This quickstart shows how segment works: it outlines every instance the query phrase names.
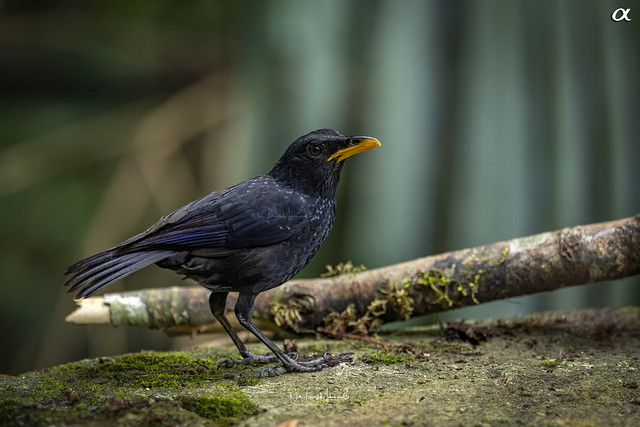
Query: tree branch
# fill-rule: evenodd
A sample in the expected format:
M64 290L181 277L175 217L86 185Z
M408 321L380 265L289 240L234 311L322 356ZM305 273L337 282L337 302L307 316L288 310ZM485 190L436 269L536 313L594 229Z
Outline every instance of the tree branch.
M418 259L374 270L323 278L294 280L258 296L254 308L254 317L266 328L273 324L298 332L320 331L332 335L351 333L366 334L383 323L495 300L554 290L559 288L627 277L640 273L640 215L620 220L574 227ZM110 294L80 301L80 307L65 319L74 323L110 323L116 325L133 325L162 329L170 335L218 330L208 307L209 290L199 287L187 288L176 287ZM227 307L234 307L236 296L230 295Z

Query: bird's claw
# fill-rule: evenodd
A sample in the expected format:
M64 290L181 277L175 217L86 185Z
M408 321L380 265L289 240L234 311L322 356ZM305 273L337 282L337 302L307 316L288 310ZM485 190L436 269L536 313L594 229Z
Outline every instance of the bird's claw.
M316 372L329 367L326 363L324 363L313 365L301 365L306 362L299 362L301 363L286 367L283 365L271 368L265 368L260 371L259 377L266 373L270 377L276 376L290 372Z
M264 355L254 355L252 354L241 359L224 359L220 361L218 365L218 370L223 366L227 368L231 368L238 365L250 365L258 363L260 364L264 364L276 362L280 359L273 355L268 355L268 353Z
M299 356L296 352L287 353L289 360L284 360L282 365L274 368L263 368L258 376L261 376L266 373L269 377L280 375L289 372L315 372L330 367L325 363L330 356L330 353L326 352L320 357L314 360L298 362ZM276 362L280 360L277 356L266 353L263 355L256 355L252 354L239 359L224 359L219 362L218 369L222 367L230 368L234 366L241 365L263 364Z
M265 368L260 371L259 377L266 373L270 377L277 376L289 372L316 372L329 367L325 362L327 361L331 353L325 352L321 357L313 360L298 362L294 360L293 363L283 363L283 365L272 368Z
M289 352L291 353L287 353L287 357L288 355L292 360L297 361L299 358L299 354L296 352Z
M267 376L272 377L280 375L285 373L288 372L283 365L277 367L271 368L265 368L261 370L258 376L258 377L262 377L266 372Z
M274 355L270 355L269 353L265 353L262 355L257 355L251 354L240 359L224 359L220 361L218 365L218 370L222 367L231 368L238 365L249 365L258 363L263 364L278 362L280 360ZM286 353L288 357L295 361L299 360L299 356L297 352ZM308 363L306 362L300 362L303 363Z

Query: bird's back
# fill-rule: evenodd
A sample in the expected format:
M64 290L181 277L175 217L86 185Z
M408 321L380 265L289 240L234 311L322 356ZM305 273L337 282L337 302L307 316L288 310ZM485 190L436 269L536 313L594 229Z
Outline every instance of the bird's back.
M248 290L259 292L278 286L290 279L307 264L322 244L333 226L336 202L335 197L315 197L285 186L266 175L243 182L227 195L234 203L217 200L210 204L207 215L223 223L227 232L225 244L221 247L200 247L195 249L178 251L172 256L160 262L160 266L174 270L213 290L227 290L231 291ZM202 220L198 214L190 214L188 218Z

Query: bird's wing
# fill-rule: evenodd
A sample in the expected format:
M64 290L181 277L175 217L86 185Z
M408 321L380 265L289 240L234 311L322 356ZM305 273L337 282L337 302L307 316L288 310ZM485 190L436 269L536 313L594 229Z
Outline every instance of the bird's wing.
M232 248L241 248L271 245L285 240L298 231L301 225L309 220L306 214L308 200L302 195L286 187L282 187L274 181L267 179L263 182L258 182L255 186L245 193L241 200L234 203L224 203L220 208L220 218L226 225L228 232L226 240L226 246Z
M146 231L122 243L116 249L122 253L144 250L170 249L177 250L204 250L213 249L210 254L220 253L220 255L242 248L273 245L290 237L306 219L303 214L306 200L288 189L280 186L268 177L259 177L242 183L221 192L215 192L184 207L164 217Z
M180 223L182 219L199 211L223 196L226 192L231 191L233 187L228 189L211 193L186 205L163 217L146 230L118 244L114 249L126 248L146 240L150 237L160 233L164 229L174 228L176 224Z

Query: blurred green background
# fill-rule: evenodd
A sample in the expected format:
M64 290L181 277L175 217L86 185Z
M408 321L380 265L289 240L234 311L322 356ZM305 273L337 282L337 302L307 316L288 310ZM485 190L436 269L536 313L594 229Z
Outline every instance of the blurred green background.
M373 268L432 254L570 226L621 218L640 212L640 27L640 8L631 10L631 22L612 22L611 12L627 3L601 0L550 1L183 1L47 1L4 0L0 2L0 317L3 333L0 372L12 374L80 358L185 345L156 331L65 324L64 317L76 307L63 287L65 267L83 257L109 247L147 227L159 217L196 198L267 171L293 139L323 126L379 138L384 146L350 160L343 173L336 226L327 243L300 276L318 276L326 265L348 260ZM616 306L640 303L638 277L488 304L440 316L474 318L589 306ZM110 287L109 291L180 284L178 275L152 267Z

